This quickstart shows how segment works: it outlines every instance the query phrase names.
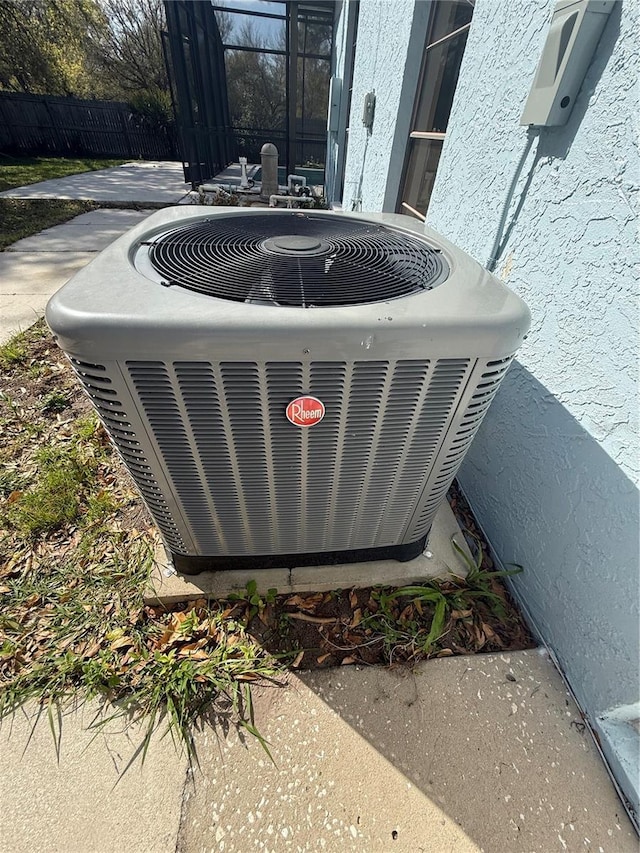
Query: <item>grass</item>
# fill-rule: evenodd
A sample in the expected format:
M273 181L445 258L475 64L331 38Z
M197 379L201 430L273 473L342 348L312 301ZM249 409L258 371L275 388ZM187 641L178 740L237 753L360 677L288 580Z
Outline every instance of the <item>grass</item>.
M94 171L114 167L128 161L120 160L84 158L44 157L13 157L0 153L0 191L28 185L46 180L58 178L89 171Z
M466 566L467 572L465 578L452 572L448 577L434 579L425 583L397 588L381 588L372 591L368 609L364 610L362 624L372 635L382 637L385 656L391 664L400 652L403 660L416 660L436 654L451 653L451 645L441 642L450 635L457 644L471 650L474 646L479 650L496 635L490 623L496 617L502 620L508 619L507 604L502 587L495 587L496 580L522 572L521 565L506 571L489 571L483 568L484 555L481 541L475 541L475 556L471 557L452 537L452 548Z

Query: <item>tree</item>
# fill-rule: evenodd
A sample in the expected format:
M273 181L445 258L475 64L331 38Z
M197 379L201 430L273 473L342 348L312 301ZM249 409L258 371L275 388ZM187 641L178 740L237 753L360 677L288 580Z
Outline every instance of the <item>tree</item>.
M93 50L95 62L102 75L102 86L114 96L152 92L168 92L169 87L162 45L162 32L166 27L163 0L99 0L99 4L107 23L106 27L94 41Z
M93 91L88 58L90 36L97 37L105 23L101 11L93 0L0 0L0 89L29 92L37 94L84 95Z
M279 55L241 50L227 50L225 58L228 94L232 125L236 127L272 130L282 129L286 120L285 78L285 58ZM245 22L233 40L239 44L257 48L264 48L264 41L253 23Z

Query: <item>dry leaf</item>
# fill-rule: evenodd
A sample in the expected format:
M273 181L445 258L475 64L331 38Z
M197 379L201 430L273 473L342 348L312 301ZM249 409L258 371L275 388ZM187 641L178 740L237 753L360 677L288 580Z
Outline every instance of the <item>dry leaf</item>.
M346 632L344 636L347 641L355 645L359 645L365 641L363 636L359 634L354 634L350 632Z
M318 605L322 603L324 599L324 593L316 593L314 594L302 596L298 594L292 596L285 601L286 605L298 607L300 610L312 612L316 609Z
M15 502L21 498L23 494L23 492L19 490L14 490L8 495L7 500L7 504L11 504Z
M360 608L357 608L353 614L353 618L351 624L351 628L355 628L359 625L362 620L362 613Z
M453 610L451 613L451 617L454 619L462 619L470 617L472 614L472 610Z
M353 664L358 662L357 659L351 656L346 656L348 657L343 658L341 662L341 665L346 665Z
M292 663L292 668L297 668L300 664L304 656L305 650L301 650L296 656L296 657Z
M137 608L130 611L129 614L128 620L131 625L135 625L139 618L143 608Z
M204 649L191 649L194 644L190 644L190 646L183 647L178 651L178 655L182 657L188 657L194 660L205 660L209 659L209 653Z
M408 604L403 610L398 617L400 621L409 621L413 615L413 604Z
M86 658L91 658L95 656L99 651L101 647L101 641L96 641L84 652L83 657Z
M355 589L350 590L349 598L350 604L352 608L356 608L358 605L358 601L357 594Z
M325 662L330 656L331 658L331 653L326 653L321 655L316 659L318 664L321 664Z
M450 656L454 655L452 650L447 648L442 650L437 653L436 657L443 657Z
M124 636L117 639L112 642L110 647L113 651L121 648L126 648L130 647L134 645L134 641L131 637Z
M11 588L7 586L0 586L0 594L4 594L10 592L11 590Z

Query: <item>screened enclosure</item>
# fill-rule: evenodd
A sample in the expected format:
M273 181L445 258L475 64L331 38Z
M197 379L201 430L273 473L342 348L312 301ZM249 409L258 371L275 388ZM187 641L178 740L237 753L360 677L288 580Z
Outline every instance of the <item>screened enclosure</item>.
M244 155L250 163L260 163L260 149L265 142L273 142L278 146L283 176L301 169L324 169L326 152L326 129L335 6L334 2L303 3L260 0L211 4L192 0L168 0L166 4L167 30L164 43L186 181L195 186L211 178Z

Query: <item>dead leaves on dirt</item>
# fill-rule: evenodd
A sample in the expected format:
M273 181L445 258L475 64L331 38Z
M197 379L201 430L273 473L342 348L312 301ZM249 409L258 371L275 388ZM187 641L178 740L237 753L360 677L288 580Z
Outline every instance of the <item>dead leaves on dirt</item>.
M452 601L465 600L465 593L469 592L469 607L448 606L442 632L434 644L426 643L432 625L435 609L434 603L419 599L420 586L411 587L412 595L399 595L391 588L354 589L335 593L300 593L288 596L278 596L273 603L261 609L260 613L251 615L247 608L243 612L249 632L272 653L289 654L292 668L308 669L357 663L368 664L410 663L429 657L528 648L533 644L527 630L502 585L496 579L489 582L490 598L484 601L478 590L467 590L464 580L458 578L428 583L424 588L426 594Z

